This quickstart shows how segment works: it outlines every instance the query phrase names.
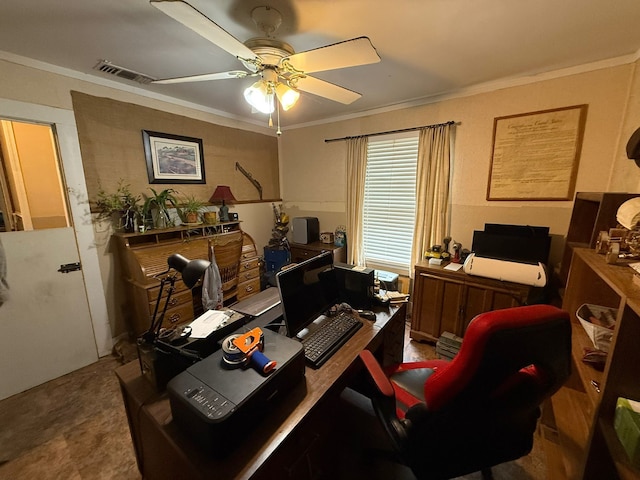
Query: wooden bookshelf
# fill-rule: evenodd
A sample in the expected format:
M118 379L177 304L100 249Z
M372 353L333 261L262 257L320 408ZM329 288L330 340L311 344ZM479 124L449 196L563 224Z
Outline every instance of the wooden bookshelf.
M600 231L608 231L617 224L616 215L618 209L622 203L639 195L630 193L577 192L575 198L571 218L566 238L565 246L559 274L562 285L566 284L573 251L574 248L594 248Z
M631 465L614 431L613 421L617 397L623 397L640 400L640 288L633 280L633 270L623 263L615 265L607 264L604 257L587 248L576 248L573 253L563 304L563 308L572 315L573 329L573 373L566 385L552 398L552 403L564 459L567 478L600 479L640 479L640 471ZM595 304L617 309L616 325L604 371L600 372L582 361L585 347L594 347L576 316L576 312L583 303Z

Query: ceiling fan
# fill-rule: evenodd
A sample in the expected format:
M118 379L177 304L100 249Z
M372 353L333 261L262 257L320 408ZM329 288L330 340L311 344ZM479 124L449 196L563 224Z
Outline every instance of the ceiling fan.
M369 39L363 36L338 43L298 53L289 45L272 37L282 21L282 15L275 9L268 6L255 7L250 14L255 23L266 36L241 42L189 4L181 0L150 0L153 6L237 58L247 70L240 70L155 80L150 83L169 84L227 79L231 78L260 77L258 81L244 91L244 96L248 103L258 111L271 114L275 108L274 96L285 111L291 108L297 101L302 91L348 105L361 97L359 93L309 75L311 73L380 62L380 58Z

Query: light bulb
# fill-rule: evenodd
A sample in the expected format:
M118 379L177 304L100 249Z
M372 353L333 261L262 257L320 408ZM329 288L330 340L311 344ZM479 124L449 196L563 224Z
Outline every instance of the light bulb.
M282 106L283 110L287 111L288 110L295 105L300 96L299 92L282 83L278 83L275 89L277 98L278 98Z
M244 98L251 106L262 113L272 113L274 110L274 96L272 92L270 92L264 81L260 80L249 87L244 92Z

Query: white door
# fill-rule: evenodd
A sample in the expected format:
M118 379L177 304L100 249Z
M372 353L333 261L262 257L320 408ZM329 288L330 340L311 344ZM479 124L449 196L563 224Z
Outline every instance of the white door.
M7 296L0 309L0 400L94 362L101 356L110 353L111 344L110 331L87 197L73 112L0 99L0 117L50 124L56 135L60 157L61 178L66 179L70 213L74 227L48 228L39 230L4 232L0 234L6 265ZM61 266L79 263L82 269L61 273Z
M0 322L2 334L0 340L0 398L5 398L65 374L96 361L98 357L81 270L64 273L57 272L62 264L72 264L80 262L73 227L42 230L0 233L0 237L6 258L6 281L9 287L6 293L6 300L0 308Z

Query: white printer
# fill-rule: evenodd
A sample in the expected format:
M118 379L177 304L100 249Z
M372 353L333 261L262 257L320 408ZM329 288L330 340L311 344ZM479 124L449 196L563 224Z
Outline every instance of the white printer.
M465 273L500 280L540 287L545 287L547 280L546 265L548 261L551 239L548 233L548 227L521 225L485 224L485 231L474 231L472 253L467 257L463 266Z

